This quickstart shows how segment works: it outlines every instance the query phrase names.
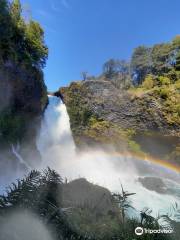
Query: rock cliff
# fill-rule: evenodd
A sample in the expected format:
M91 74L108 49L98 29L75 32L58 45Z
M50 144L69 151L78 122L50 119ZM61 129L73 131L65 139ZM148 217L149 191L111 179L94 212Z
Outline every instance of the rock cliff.
M5 63L0 65L0 139L1 151L3 151L3 154L1 154L1 165L6 159L6 162L13 162L15 166L17 160L12 151L12 146L18 149L18 153L31 165L33 161L40 161L40 155L36 147L36 137L38 128L40 127L41 117L47 103L47 96L46 87L44 83L42 71L34 67L19 65L16 64L11 61Z
M157 157L161 157L169 159L178 159L178 151L180 131L180 125L176 122L170 123L166 117L162 99L151 92L144 92L140 95L134 94L134 92L129 90L118 90L110 81L100 80L86 80L88 81L76 82L71 83L69 87L61 88L60 91L64 97L65 104L67 105L67 109L70 116L71 124L72 129L76 143L81 146L97 143L104 144L111 144L121 151L130 151L138 153L149 153ZM170 148L168 154L165 150L160 156L154 150L150 151L144 148L142 138L140 140L137 136L143 136L143 139L150 138L152 142L159 142L159 136L166 139L166 137ZM172 152L176 152L174 156L172 156ZM171 138L171 143L169 144L169 138ZM163 149L167 149L165 145Z

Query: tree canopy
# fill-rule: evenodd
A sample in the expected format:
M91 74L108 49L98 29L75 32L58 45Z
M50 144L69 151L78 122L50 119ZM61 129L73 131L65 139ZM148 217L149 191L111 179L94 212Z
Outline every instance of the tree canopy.
M180 71L180 35L177 35L173 40L173 46L175 58L175 68L176 70Z
M19 0L14 0L10 3L6 0L0 0L0 50L1 54L0 57L1 61L5 62L11 60L18 64L23 64L27 65L29 64L34 67L41 68L45 66L46 60L48 56L48 49L44 42L44 32L40 25L36 22L31 19L31 20L26 23L22 15L22 8Z
M131 59L131 69L133 77L136 78L138 84L142 83L143 80L146 75L150 72L151 66L151 59L150 57L151 49L147 47L143 46L138 46L140 47L135 48Z
M134 49L131 57L129 62L124 60L114 59L113 58L105 62L103 66L103 74L106 78L111 80L112 82L116 80L116 85L123 85L126 81L130 87L131 83L137 85L142 84L148 75L161 76L166 74L173 73L173 71L180 71L180 35L177 35L171 42L156 44L150 47L142 45ZM147 85L147 80L146 83Z

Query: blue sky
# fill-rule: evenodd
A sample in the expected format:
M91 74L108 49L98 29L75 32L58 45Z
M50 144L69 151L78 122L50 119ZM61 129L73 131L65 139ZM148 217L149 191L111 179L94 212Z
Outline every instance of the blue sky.
M61 86L65 86L71 81L81 79L80 75L81 71L88 71L90 75L95 75L101 72L103 63L110 58L115 58L126 59L130 58L133 49L139 45L150 45L171 40L175 35L180 34L180 13L179 15L180 4L180 0L21 0L26 10L28 5L31 9L32 17L42 25L45 31L45 39L49 49L49 57L46 68L44 70L46 84L49 90L56 90Z

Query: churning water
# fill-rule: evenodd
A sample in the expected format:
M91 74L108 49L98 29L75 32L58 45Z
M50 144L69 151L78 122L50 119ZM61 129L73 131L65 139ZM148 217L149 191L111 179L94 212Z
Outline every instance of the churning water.
M158 211L165 213L169 212L173 204L176 202L180 204L180 179L179 174L166 168L152 163L148 161L143 161L131 156L117 156L106 152L98 148L86 151L76 151L75 143L74 143L70 126L69 117L65 106L58 97L49 96L49 104L46 110L39 136L37 140L37 145L43 159L41 168L44 168L48 166L54 169L63 177L72 180L79 177L83 177L92 182L108 188L111 192L120 192L121 183L127 191L137 193L131 197L132 205L139 211L146 207L147 207L153 210L153 215L158 214ZM143 185L139 178L146 180L150 179L150 183ZM154 189L152 185L157 185Z

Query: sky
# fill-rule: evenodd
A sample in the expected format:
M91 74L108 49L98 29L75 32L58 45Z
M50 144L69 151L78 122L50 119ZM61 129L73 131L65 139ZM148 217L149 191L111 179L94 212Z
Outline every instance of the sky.
M54 91L63 86L67 86L71 81L81 79L81 72L86 71L91 75L97 75L101 73L103 63L111 58L120 59L129 59L132 53L134 48L140 45L145 45L150 46L156 43L166 42L171 40L175 36L180 34L180 13L179 15L180 4L180 0L21 0L23 6L29 14L31 14L33 19L38 21L44 29L45 33L45 41L49 49L49 57L44 71L45 81L49 91Z

